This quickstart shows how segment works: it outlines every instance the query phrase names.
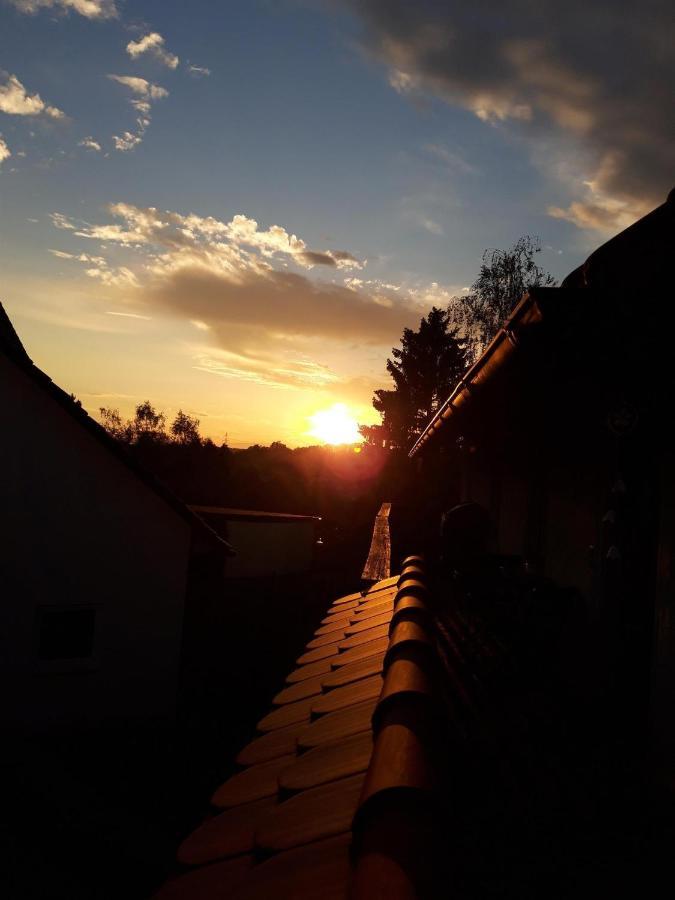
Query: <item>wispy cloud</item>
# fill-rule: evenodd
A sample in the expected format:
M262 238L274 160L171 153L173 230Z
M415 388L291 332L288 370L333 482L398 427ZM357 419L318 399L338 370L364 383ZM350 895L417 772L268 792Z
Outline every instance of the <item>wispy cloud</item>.
M428 155L434 158L441 163L447 169L454 174L460 174L467 175L476 174L478 171L475 166L469 163L458 153L449 149L446 145L437 143L431 143L425 145L424 149Z
M87 136L77 144L82 147L86 149L98 152L101 152L102 148L99 142L95 140L91 136Z
M11 157L11 152L6 142L0 134L0 167L4 161Z
M151 321L152 317L140 314L133 313L129 312L115 311L109 311L105 311L105 315L141 320L147 321Z
M190 64L188 66L188 70L189 74L195 77L206 77L210 76L211 72L210 68L198 66Z
M168 91L164 88L158 85L154 84L143 78L135 76L109 74L108 78L123 85L128 88L135 94L147 100L154 100L163 98L168 96Z
M165 45L165 40L162 35L157 32L152 32L143 36L136 41L131 41L127 44L126 51L134 60L143 54L149 54L170 69L176 69L180 61L178 56L167 51Z
M25 116L34 116L45 115L53 119L64 119L64 113L59 109L46 103L42 99L38 93L29 94L16 75L0 72L0 111L10 115Z
M282 358L269 353L258 355L205 348L199 348L195 353L195 368L214 375L280 388L305 389L309 387L322 388L339 381L339 376L327 367L308 359L300 357Z
M405 219L409 221L417 227L437 236L443 236L445 232L442 225L424 213L417 211L410 210L403 213Z
M21 13L35 14L42 9L54 9L66 13L73 12L90 19L108 19L117 17L118 13L115 0L8 0Z
M142 142L151 120L150 115L152 101L168 97L168 91L164 88L140 77L113 74L109 74L108 78L126 87L135 95L128 101L137 113L136 122L137 126L136 131L125 130L122 135L113 135L113 141L116 150L124 152L132 150Z

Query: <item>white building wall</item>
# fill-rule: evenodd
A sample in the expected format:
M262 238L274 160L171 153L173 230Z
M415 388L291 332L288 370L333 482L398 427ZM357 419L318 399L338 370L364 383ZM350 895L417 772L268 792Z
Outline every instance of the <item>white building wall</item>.
M183 613L191 534L190 525L22 371L0 355L0 405L4 425L0 442L0 665L2 706L0 724L33 729L61 722L70 725L130 718L172 717L175 707ZM37 656L41 608L95 608L94 652L89 659L41 661Z

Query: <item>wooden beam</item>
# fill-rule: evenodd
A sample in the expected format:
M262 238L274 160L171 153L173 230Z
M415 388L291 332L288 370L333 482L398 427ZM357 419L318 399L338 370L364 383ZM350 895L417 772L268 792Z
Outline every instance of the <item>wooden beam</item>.
M390 577L390 563L391 551L389 521L389 516L391 508L391 503L387 502L382 504L375 520L369 554L361 576L362 581L376 582Z

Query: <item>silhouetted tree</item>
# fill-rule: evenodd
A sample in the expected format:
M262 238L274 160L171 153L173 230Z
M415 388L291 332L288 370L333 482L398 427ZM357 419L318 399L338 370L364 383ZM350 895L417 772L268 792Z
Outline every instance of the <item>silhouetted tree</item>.
M508 250L486 250L483 255L483 262L478 276L467 295L454 298L449 308L450 313L465 335L474 360L485 349L522 296L530 288L540 286L553 286L557 283L553 277L535 263L534 258L541 250L538 239L526 235L522 237Z
M100 407L99 411L102 425L110 435L122 443L129 444L133 441L133 431L131 422L123 422L118 409Z
M389 431L381 424L373 425L359 425L359 431L367 445L380 448L389 446Z
M405 328L401 340L401 347L392 349L392 358L387 360L387 370L395 384L393 390L376 390L372 405L382 416L382 433L364 429L360 432L377 442L382 441L392 447L405 448L421 430L465 370L467 361L465 343L458 335L458 327L451 327L450 311L433 307L427 316L421 320L418 331Z
M161 412L157 412L150 402L146 400L142 403L136 406L134 419L132 425L136 442L147 441L160 442L166 439L166 430L165 432L166 420L165 415Z
M197 444L201 442L199 431L199 420L191 416L179 409L177 414L171 425L171 433L175 442L181 444L186 445Z

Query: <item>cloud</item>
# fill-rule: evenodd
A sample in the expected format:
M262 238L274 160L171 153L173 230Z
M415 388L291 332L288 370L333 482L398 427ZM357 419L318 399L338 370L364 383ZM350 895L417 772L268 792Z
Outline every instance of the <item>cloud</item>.
M143 208L120 202L108 206L111 216L121 222L98 224L78 223L59 213L51 214L56 227L74 230L79 237L137 247L153 245L171 251L185 251L191 261L207 259L229 267L261 266L262 261L287 257L302 268L310 269L317 265L325 265L345 269L361 269L365 264L348 251L330 249L319 251L308 248L306 242L277 224L262 230L256 220L241 214L234 215L230 221L225 222L212 217L202 217L193 213L186 215L149 207ZM174 265L177 260L176 256L155 256L155 265Z
M0 165L12 155L10 150L7 144L0 134Z
M423 213L412 210L408 210L403 212L403 217L411 222L417 227L437 236L441 236L445 233L442 225Z
M89 135L82 140L77 145L83 147L86 149L92 150L97 152L101 152L102 148L100 144Z
M75 261L86 265L85 274L89 277L97 280L108 287L127 288L138 288L138 281L135 274L128 268L123 266L110 267L107 260L102 256L95 256L84 253L75 254L56 249L49 249L48 252L59 259Z
M128 88L135 96L128 101L138 114L136 120L137 128L135 132L127 130L121 135L113 135L114 146L117 151L126 152L132 150L142 142L150 122L151 102L168 96L167 90L140 77L109 74L108 78Z
M314 389L341 401L357 395L366 404L377 377L354 375L354 365L363 365L364 347L375 358L398 340L405 326L415 327L432 304L445 305L460 289L436 284L410 287L365 277L362 272L366 263L346 249L312 250L303 239L278 225L263 226L241 213L228 220L115 202L108 207L109 218L96 224L52 213L52 221L63 237L79 243L77 251L52 250L54 256L83 266L84 274L104 286L105 310L124 309L130 314L155 318L169 317L184 322L190 336L185 347L193 366L206 374L286 389ZM82 241L96 245L95 255L79 250ZM352 266L362 277L340 271L340 264ZM336 370L346 366L350 370L348 378Z
M152 32L145 35L136 41L130 41L127 45L126 49L128 54L134 59L145 53L148 53L170 69L176 69L180 61L178 56L167 51L165 47L165 42L163 37L157 32Z
M107 264L104 258L99 256L93 256L84 253L74 254L65 251L49 248L48 252L56 257L60 259L66 259L86 263L92 263L98 266L106 266Z
M190 64L188 66L188 70L189 74L197 78L202 77L206 77L210 76L211 70L206 67L202 67Z
M194 367L199 370L217 376L241 380L278 388L304 389L309 388L323 388L339 383L339 376L327 367L301 356L285 358L269 353L258 354L233 352L206 347L194 349Z
M106 311L105 314L107 315L134 319L147 321L151 321L152 317L144 315L134 313L118 311Z
M154 84L143 78L135 76L126 76L114 74L109 74L108 78L129 88L132 92L145 99L150 100L160 99L168 96L168 91L164 88L158 85Z
M56 9L65 13L74 12L90 19L108 19L117 17L118 11L114 0L8 0L21 13L35 14L42 9Z
M30 95L24 86L16 76L0 72L0 111L10 115L27 116L37 116L43 114L54 119L64 119L64 113L59 109L44 102L38 93Z
M308 248L305 241L278 225L261 228L256 221L240 213L228 221L117 202L108 208L114 221L95 224L80 222L56 213L51 218L57 228L70 231L73 236L102 244L103 255L110 255L115 247L135 253L137 261L121 267L110 263L90 265L86 273L106 284L135 289L137 302L171 311L188 321L205 323L221 347L234 353L259 341L261 334L277 342L301 343L316 337L369 344L394 341L402 328L419 314L415 303L399 296L394 286L371 282L365 290L358 285L311 279L301 270L310 270L330 259L333 271L341 265L359 268L365 265L346 250L315 251ZM296 266L299 272L283 268L284 259Z
M75 230L76 227L67 217L60 213L55 212L50 214L50 217L54 226L59 229L64 230Z
M141 129L139 127L139 132L135 133L125 131L121 136L113 135L114 148L119 151L128 151L133 149L141 143L145 132L145 128Z
M590 7L580 0L562 4L544 0L534 6L524 0L505 0L498 4L448 4L425 0L415 4L401 0L343 0L366 24L366 41L369 52L387 66L391 85L402 94L429 93L469 110L486 123L513 129L530 140L532 146L560 139L579 149L579 169L566 185L575 195L564 217L582 227L615 229L663 200L672 182L673 84L675 80L675 58L672 53L675 23L670 2L652 0L646 9L626 0L599 0Z
M636 209L629 203L604 196L590 190L588 199L584 201L573 201L566 209L551 204L547 209L548 214L554 218L562 219L568 221L582 229L591 229L603 232L627 227L636 220Z
M476 174L478 170L457 153L451 150L443 144L431 143L424 146L424 150L432 157L443 164L444 167L455 174Z
M319 337L341 342L350 341L362 344L381 344L397 338L405 324L416 317L409 306L404 303L393 303L389 307L380 305L366 292L353 290L343 286L312 280L301 274L271 270L246 269L233 273L220 266L209 265L207 260L196 261L156 270L144 291L145 301L171 310L186 318L197 319L208 324L222 346L228 346L238 335L229 330L234 326L285 339L292 338L312 339ZM252 336L246 333L243 337L244 342Z

